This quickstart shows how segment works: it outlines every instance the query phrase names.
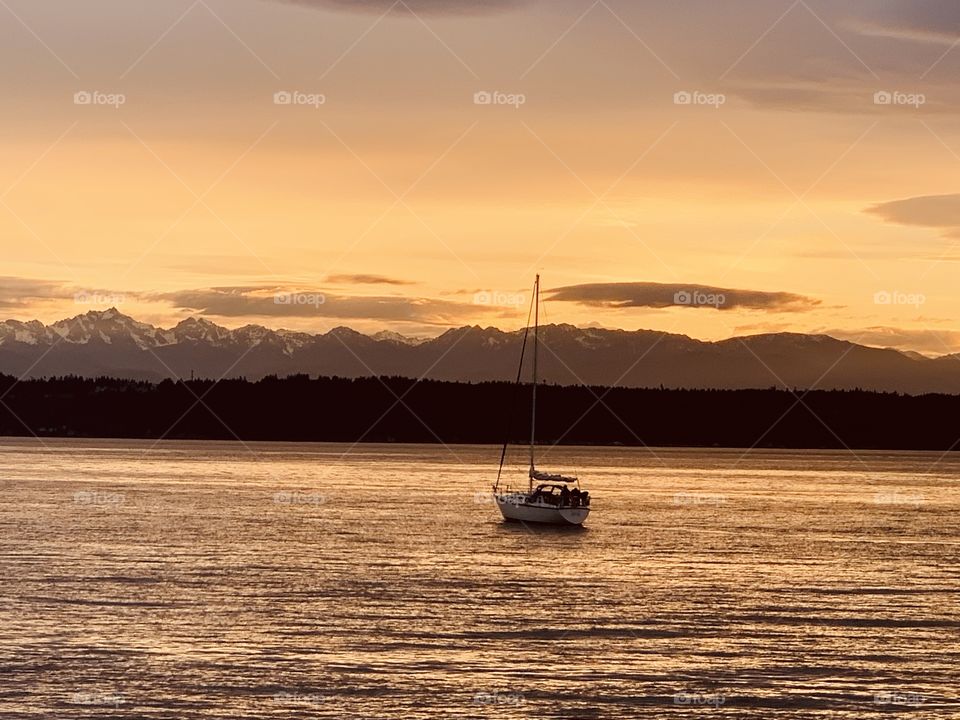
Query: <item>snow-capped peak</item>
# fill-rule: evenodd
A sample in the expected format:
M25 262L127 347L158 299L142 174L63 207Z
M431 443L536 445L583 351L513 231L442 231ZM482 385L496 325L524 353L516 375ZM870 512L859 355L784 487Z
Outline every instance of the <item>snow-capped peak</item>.
M93 310L70 319L61 320L49 326L49 329L58 335L61 341L72 344L86 344L94 340L109 344L126 341L132 342L142 349L164 344L157 329L148 324L139 322L112 307L103 311Z
M425 342L426 338L412 337L406 336L396 332L387 330L383 330L370 336L374 340L380 342L392 342L404 345L412 346L416 346Z
M170 331L176 342L191 341L198 342L218 343L232 335L230 330L203 318L190 317L183 320L174 327Z

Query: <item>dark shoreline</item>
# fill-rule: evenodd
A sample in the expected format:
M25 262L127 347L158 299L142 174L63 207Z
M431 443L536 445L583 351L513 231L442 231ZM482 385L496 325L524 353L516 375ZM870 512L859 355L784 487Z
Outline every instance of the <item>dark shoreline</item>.
M148 382L106 378L17 379L0 375L0 436L144 439L476 444L529 443L529 387L496 381L474 384L400 378L265 378L254 383L241 379ZM804 449L951 450L960 448L960 396L935 394L917 396L862 391L710 390L644 389L546 385L538 390L538 443L545 445L759 448Z

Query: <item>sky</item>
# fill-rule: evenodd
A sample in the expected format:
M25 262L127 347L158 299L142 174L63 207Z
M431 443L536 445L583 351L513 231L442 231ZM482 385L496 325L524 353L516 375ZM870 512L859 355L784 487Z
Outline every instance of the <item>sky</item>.
M49 322L112 306L140 320L166 326L197 315L231 327L254 323L321 333L339 325L425 336L465 324L514 328L525 324L534 274L543 274L545 321L674 332L710 340L766 332L827 333L844 339L936 355L960 350L958 274L960 255L960 5L952 0L487 0L87 0L2 0L0 9L0 317Z

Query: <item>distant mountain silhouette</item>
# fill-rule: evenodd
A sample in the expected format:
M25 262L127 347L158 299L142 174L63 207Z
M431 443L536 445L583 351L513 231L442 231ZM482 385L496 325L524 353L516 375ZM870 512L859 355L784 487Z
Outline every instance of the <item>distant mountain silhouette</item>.
M29 377L46 377L72 374L86 377L105 376L150 380L196 376L258 379L266 376L300 374L347 377L390 376L471 382L513 379L523 333L474 326L454 329L428 340L406 338L395 333L380 333L371 337L343 327L318 335L248 325L231 331L204 319L190 318L169 329L155 328L113 310L91 312L47 326L37 321L0 323L0 372ZM960 356L929 358L913 353L865 347L823 335L783 333L746 336L708 343L681 335L642 330L628 331L549 325L541 328L541 378L551 384L643 387L740 389L777 387L892 391L912 393L960 393Z

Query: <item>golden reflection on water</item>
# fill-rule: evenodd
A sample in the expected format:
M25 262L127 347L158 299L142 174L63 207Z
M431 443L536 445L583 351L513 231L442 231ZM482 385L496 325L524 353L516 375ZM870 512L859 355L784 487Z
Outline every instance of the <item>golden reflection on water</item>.
M46 441L47 451L32 441L0 441L3 602L0 611L5 686L0 708L11 717L344 718L522 717L611 718L709 712L733 717L854 718L891 711L941 718L958 712L960 460L916 453L761 452L617 449L562 449L549 452L549 469L578 470L595 501L586 529L562 531L503 524L488 495L498 456L497 448L374 446L321 445L168 443ZM523 484L519 453L512 464L514 484Z

